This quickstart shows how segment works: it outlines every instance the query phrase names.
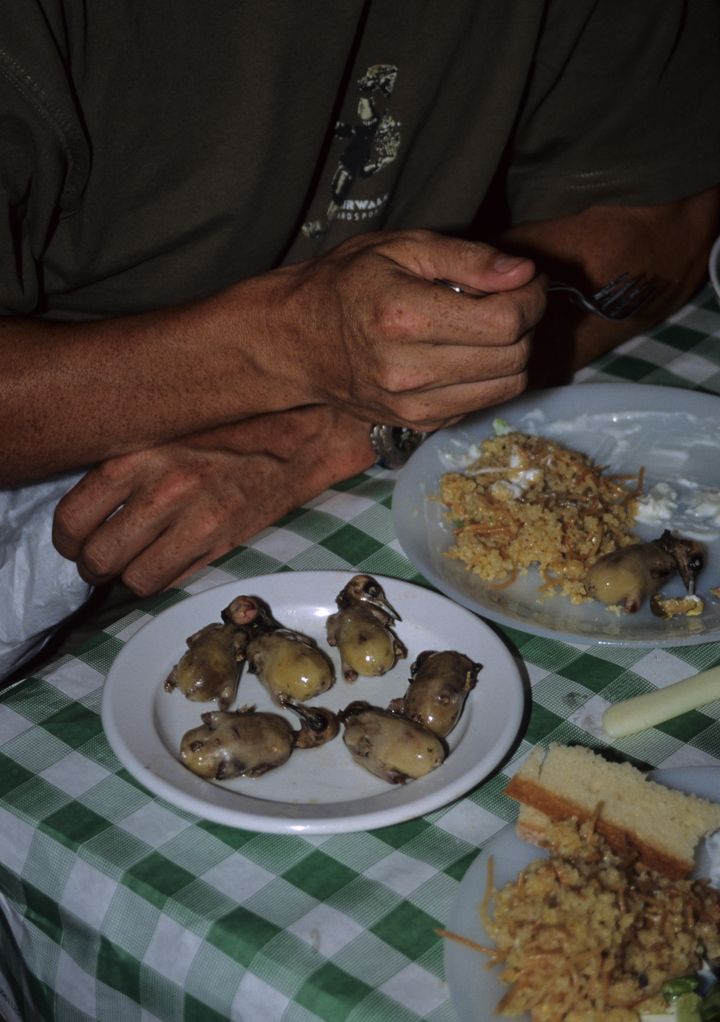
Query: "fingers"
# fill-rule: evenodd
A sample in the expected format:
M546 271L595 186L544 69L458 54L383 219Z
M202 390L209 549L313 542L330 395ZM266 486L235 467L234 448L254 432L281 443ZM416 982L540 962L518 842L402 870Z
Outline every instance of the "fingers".
M130 561L121 573L122 581L138 595L144 596L178 585L183 579L228 551L232 544L228 542L205 547L201 535L193 535L193 522L181 524L176 522Z
M293 325L302 324L312 342L304 345L304 357L294 362L311 376L320 401L349 410L360 419L428 429L516 394L524 387L532 333L545 311L545 281L536 275L534 262L498 252L493 247L419 231L406 231L366 237L341 246L298 273L301 283L294 292L299 305L283 305L292 311ZM480 297L456 292L436 282L443 278L487 293Z
M356 415L369 421L378 421L425 430L444 427L450 421L482 408L506 401L522 393L526 386L530 341L526 339L507 349L490 349L480 371L466 348L443 347L441 361L435 366L429 357L419 363L398 364L385 374L385 390L377 396L376 409L368 414L367 408L359 408Z
M80 576L90 584L98 585L121 576L133 559L161 535L166 524L164 518L152 518L147 509L132 502L114 507L108 516L100 518L95 515L91 494L94 488L90 483L82 493L76 493L66 507L57 509L53 535L55 545L61 554L75 560Z
M54 515L52 537L56 549L65 557L76 561L81 554L86 540L102 523L121 508L132 491L131 486L127 480L116 477L107 470L108 464L92 470L77 483L59 502Z
M481 297L465 294L457 294L445 287L413 279L392 288L395 296L378 304L375 311L373 327L381 343L387 345L386 360L390 365L396 353L401 352L404 358L430 360L434 371L442 367L453 346L464 347L467 365L474 367L470 376L480 380L487 358L502 359L502 354L491 355L494 350L509 349L520 341L531 336L538 319L545 310L541 284L534 282L507 294L489 294ZM494 362L487 362L490 371L494 370Z
M99 584L119 577L128 587L141 596L159 591L194 569L220 555L230 548L229 540L223 544L216 534L217 524L197 503L183 514L166 496L146 488L105 521L89 530L75 558L79 573L84 580L92 584Z
M478 384L460 384L441 390L442 397L439 403L443 410L442 416L438 412L438 402L431 391L421 394L414 394L397 401L398 413L388 420L388 425L399 425L425 432L431 432L448 427L472 412L508 401L523 393L527 385L527 374L523 372L510 377L503 377Z
M510 345L532 330L543 316L546 306L546 280L537 274L532 260L505 255L488 246L435 235L425 232L414 231L395 236L393 241L361 254L355 264L348 263L353 280L344 283L352 295L353 286L361 295L345 313L356 318L370 317L368 332L380 346L411 346L428 342L466 344L480 350L487 346ZM449 280L483 294L459 293L442 284L440 280ZM496 269L508 265L507 271Z
M425 231L406 231L389 237L386 253L419 276L427 280L444 279L466 285L473 289L490 293L503 292L521 287L531 282L536 275L536 268L532 259L503 252L488 244L438 235Z
M478 298L457 293L436 284L411 276L393 289L394 299L383 306L372 332L385 346L375 364L374 386L354 389L354 410L358 417L421 429L437 429L451 419L517 396L525 387L533 327L545 308L544 283L535 279L515 291ZM354 372L354 381L361 379L362 365Z
M186 438L179 442L110 460L92 471L62 500L55 515L54 540L61 553L77 562L79 575L94 585L118 576L138 595L145 596L177 583L184 577L217 558L338 480L348 478L374 462L367 425L327 407L307 407L286 413L265 416Z
M462 345L470 349L476 360L486 356L486 349L507 347L530 335L544 313L546 304L544 283L538 278L510 292L481 295L459 294L447 287L395 271L388 280L386 293L379 296L374 311L374 327L386 345L411 349L415 347ZM444 354L438 350L438 359Z
M204 523L184 521L188 536L183 541L170 526L185 507L197 507L202 501L202 484L200 475L181 466L168 470L163 455L149 451L112 459L90 472L59 503L54 517L53 541L60 553L77 562L78 572L85 581L97 585L119 576L140 595L154 591L168 583L196 559L206 556L213 541L208 538L216 523L207 519ZM149 572L145 561L137 562L148 548L154 548L154 570ZM188 539L193 528L196 534Z

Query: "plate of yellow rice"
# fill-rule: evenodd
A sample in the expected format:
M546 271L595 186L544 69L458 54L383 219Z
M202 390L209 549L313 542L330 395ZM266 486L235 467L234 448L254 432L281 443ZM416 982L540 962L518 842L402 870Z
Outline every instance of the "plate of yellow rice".
M537 635L576 642L670 646L709 642L720 638L720 400L715 396L665 386L610 384L582 384L531 393L469 417L427 439L400 472L392 502L396 534L407 558L442 592L487 619ZM660 619L652 613L648 601L635 614L591 599L583 581L596 559L624 546L659 538L664 531L701 543L705 563L698 580L699 612ZM685 596L683 582L678 576L663 586L663 597Z

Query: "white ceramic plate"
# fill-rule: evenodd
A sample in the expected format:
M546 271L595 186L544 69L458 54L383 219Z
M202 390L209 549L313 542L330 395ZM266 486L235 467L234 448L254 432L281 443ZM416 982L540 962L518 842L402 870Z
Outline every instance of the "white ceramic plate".
M712 247L709 259L709 272L711 284L714 291L718 305L720 305L720 237L718 237Z
M478 912L486 887L488 857L493 856L494 885L499 888L515 879L520 870L547 853L518 839L513 826L506 826L491 839L467 871L460 885L448 919L447 929L486 946L492 945ZM500 966L487 970L485 956L457 942L447 939L444 946L445 974L460 1022L495 1022L498 1018L493 1009L508 988L499 979ZM696 767L659 770L652 774L654 779L669 786L710 799L718 800L720 796L720 767ZM696 875L708 876L710 863L702 845ZM519 1022L529 1022L529 1015L517 1016Z
M720 600L706 591L720 584L720 526L691 512L699 494L715 495L715 516L720 512L720 398L686 390L641 384L578 384L536 392L478 414L432 436L415 453L400 474L392 501L395 531L406 555L422 574L441 591L482 616L537 635L574 642L597 642L622 645L680 646L720 639ZM493 420L500 416L515 430L547 436L584 453L616 473L635 473L644 465L646 492L657 483L669 482L677 492L678 510L668 522L637 526L637 535L647 540L659 537L664 528L701 539L707 549L707 563L699 579L699 590L706 599L702 617L656 618L646 604L637 614L615 614L596 601L574 606L566 597L538 598L539 575L533 570L505 589L493 589L455 560L444 556L454 539L444 506L436 500L442 474L463 469L472 459L471 448L493 434ZM663 590L676 595L685 591L678 578Z
M308 834L368 830L427 814L457 798L484 779L504 758L519 731L524 705L524 689L517 666L501 639L473 614L437 593L397 580L375 575L402 619L395 629L408 648L408 657L382 678L361 678L351 685L342 679L338 654L325 643L325 619L336 610L335 597L352 576L351 572L319 571L275 574L222 585L177 604L140 629L120 651L108 675L102 700L102 722L110 744L121 763L153 793L199 817L255 831ZM182 767L177 754L182 733L201 723L200 714L216 705L188 701L179 691L165 693L162 683L185 649L185 638L215 619L234 597L244 593L263 597L283 624L313 636L333 658L338 681L314 703L338 710L357 698L382 706L406 691L410 665L424 649L457 649L484 665L475 688L468 697L462 717L449 738L450 754L443 765L425 777L405 785L388 785L353 762L340 736L320 749L296 750L285 765L260 777L209 783ZM236 704L278 711L255 676L243 672Z

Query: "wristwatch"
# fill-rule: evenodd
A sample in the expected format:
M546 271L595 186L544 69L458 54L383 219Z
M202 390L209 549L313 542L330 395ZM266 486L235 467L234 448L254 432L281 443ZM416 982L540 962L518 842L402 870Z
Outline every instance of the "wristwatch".
M429 433L398 426L382 425L376 424L371 427L370 434L370 442L377 456L377 463L380 467L394 469L401 467L426 438Z

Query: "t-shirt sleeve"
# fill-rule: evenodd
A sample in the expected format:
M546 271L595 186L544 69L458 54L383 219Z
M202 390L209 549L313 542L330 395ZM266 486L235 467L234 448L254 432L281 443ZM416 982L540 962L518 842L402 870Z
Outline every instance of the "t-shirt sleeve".
M671 201L695 194L720 182L720 4L715 0L593 0L550 0L528 87L509 153L507 195L514 223L573 214L594 205L646 205Z
M10 12L4 11L0 18L2 41L0 45L0 316L39 314L44 310L43 261L48 244L59 219L73 214L87 176L89 151L72 93L56 43L41 18L36 25L26 16L36 8L27 6L22 17L10 18Z

